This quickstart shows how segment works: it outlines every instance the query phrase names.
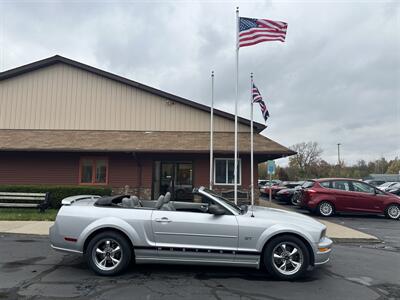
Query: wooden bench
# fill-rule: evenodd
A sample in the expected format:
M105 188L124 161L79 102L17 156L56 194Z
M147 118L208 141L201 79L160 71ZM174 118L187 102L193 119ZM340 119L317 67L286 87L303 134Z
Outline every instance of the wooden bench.
M10 192L0 192L0 207L29 207L38 208L42 212L49 207L49 193L32 193Z
M238 190L237 193L237 197L238 203L239 205L246 204L250 204L249 193L246 191L242 191ZM221 192L221 196L228 199L233 201L234 199L234 190L231 190L227 191L223 191Z

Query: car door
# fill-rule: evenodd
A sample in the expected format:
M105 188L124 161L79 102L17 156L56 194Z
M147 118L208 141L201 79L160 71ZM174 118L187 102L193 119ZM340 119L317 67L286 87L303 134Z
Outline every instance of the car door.
M368 212L378 212L382 210L381 206L383 205L383 198L384 194L378 192L376 193L374 187L365 183L357 181L351 181L352 196L351 207L349 208L353 211Z
M159 258L186 260L208 260L213 259L230 261L234 259L234 254L237 249L238 241L238 223L235 215L227 210L225 215L215 215L205 212L154 210L152 213L152 227ZM216 203L204 203L205 206Z
M333 181L332 182L332 190L333 188L331 195L335 197L335 203L334 203L336 211L343 211L348 210L351 205L352 200L352 196L350 193L350 182L346 180L335 180Z

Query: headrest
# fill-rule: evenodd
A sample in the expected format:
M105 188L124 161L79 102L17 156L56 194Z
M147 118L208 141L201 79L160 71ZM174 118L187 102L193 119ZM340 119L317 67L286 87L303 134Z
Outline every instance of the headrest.
M164 197L164 204L168 203L170 201L171 197L171 193L169 192L167 192Z
M122 201L122 207L129 208L131 208L135 206L134 203L133 199L129 198L123 198Z
M131 200L132 199L135 206L140 206L140 201L138 197L136 196L131 196Z
M156 203L155 207L156 209L160 209L164 203L164 196L162 195L160 195Z

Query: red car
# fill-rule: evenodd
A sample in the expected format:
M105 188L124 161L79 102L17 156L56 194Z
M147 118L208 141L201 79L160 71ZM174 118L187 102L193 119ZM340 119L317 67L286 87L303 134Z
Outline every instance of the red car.
M299 205L311 211L326 217L331 216L336 212L354 212L380 214L385 214L386 217L392 219L400 219L400 197L390 193L384 192L369 184L358 180L342 178L327 178L308 181L308 186L300 191L299 200Z

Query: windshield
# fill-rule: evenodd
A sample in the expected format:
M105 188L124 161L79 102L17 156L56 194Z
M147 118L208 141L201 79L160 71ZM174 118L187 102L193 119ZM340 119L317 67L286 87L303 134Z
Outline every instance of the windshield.
M243 212L243 210L238 206L232 202L227 199L226 199L214 192L208 189L204 189L203 191L217 198L226 204L230 207L234 209L239 214Z

